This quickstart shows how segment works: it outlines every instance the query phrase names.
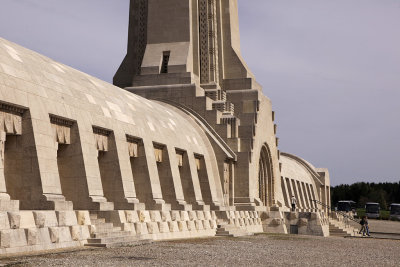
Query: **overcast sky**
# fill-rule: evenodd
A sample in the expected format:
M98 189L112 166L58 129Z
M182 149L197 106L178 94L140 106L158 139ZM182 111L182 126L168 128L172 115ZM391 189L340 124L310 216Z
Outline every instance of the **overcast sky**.
M333 185L361 181L400 181L400 0L239 0L240 25L243 56L263 87L266 95L271 98L276 115L281 150L304 158L316 166L329 168ZM7 39L104 80L110 82L126 52L129 0L0 0L0 37Z

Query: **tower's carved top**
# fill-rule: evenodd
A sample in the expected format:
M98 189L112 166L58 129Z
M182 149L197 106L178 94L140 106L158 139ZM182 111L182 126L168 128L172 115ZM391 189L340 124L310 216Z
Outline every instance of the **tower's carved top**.
M160 85L178 83L196 83L205 87L222 87L225 80L248 78L253 77L241 56L238 17L238 9L237 0L196 0L192 1L172 0L131 0L128 50L125 58L114 78L114 83L121 87L148 85ZM150 76L153 84L146 84L142 80L149 80ZM168 53L168 58L164 57Z

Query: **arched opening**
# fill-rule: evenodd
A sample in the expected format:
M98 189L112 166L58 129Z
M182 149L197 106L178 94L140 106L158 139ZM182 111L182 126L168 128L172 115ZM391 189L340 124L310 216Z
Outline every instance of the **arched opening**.
M274 196L274 183L272 167L272 163L271 154L269 149L267 145L263 145L260 154L259 162L258 181L258 192L260 200L267 206L271 206L273 202Z

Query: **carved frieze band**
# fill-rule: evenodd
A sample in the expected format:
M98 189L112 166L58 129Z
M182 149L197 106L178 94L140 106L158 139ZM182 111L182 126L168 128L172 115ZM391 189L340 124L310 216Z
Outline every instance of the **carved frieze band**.
M61 126L72 127L72 126L74 123L74 121L69 119L68 119L53 115L50 115L50 121L52 124L56 124Z
M0 102L0 111L4 111L4 112L13 114L22 116L26 109L12 105Z

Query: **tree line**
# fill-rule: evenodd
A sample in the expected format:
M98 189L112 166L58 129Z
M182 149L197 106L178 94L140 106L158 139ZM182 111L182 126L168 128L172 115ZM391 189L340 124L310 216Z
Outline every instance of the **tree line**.
M391 203L400 203L400 182L394 183L371 183L359 182L350 185L346 184L342 184L331 188L331 198L332 206L335 207L338 201L343 200L351 200L355 201L358 208L364 208L366 202L375 202L379 203L381 208L386 210Z

